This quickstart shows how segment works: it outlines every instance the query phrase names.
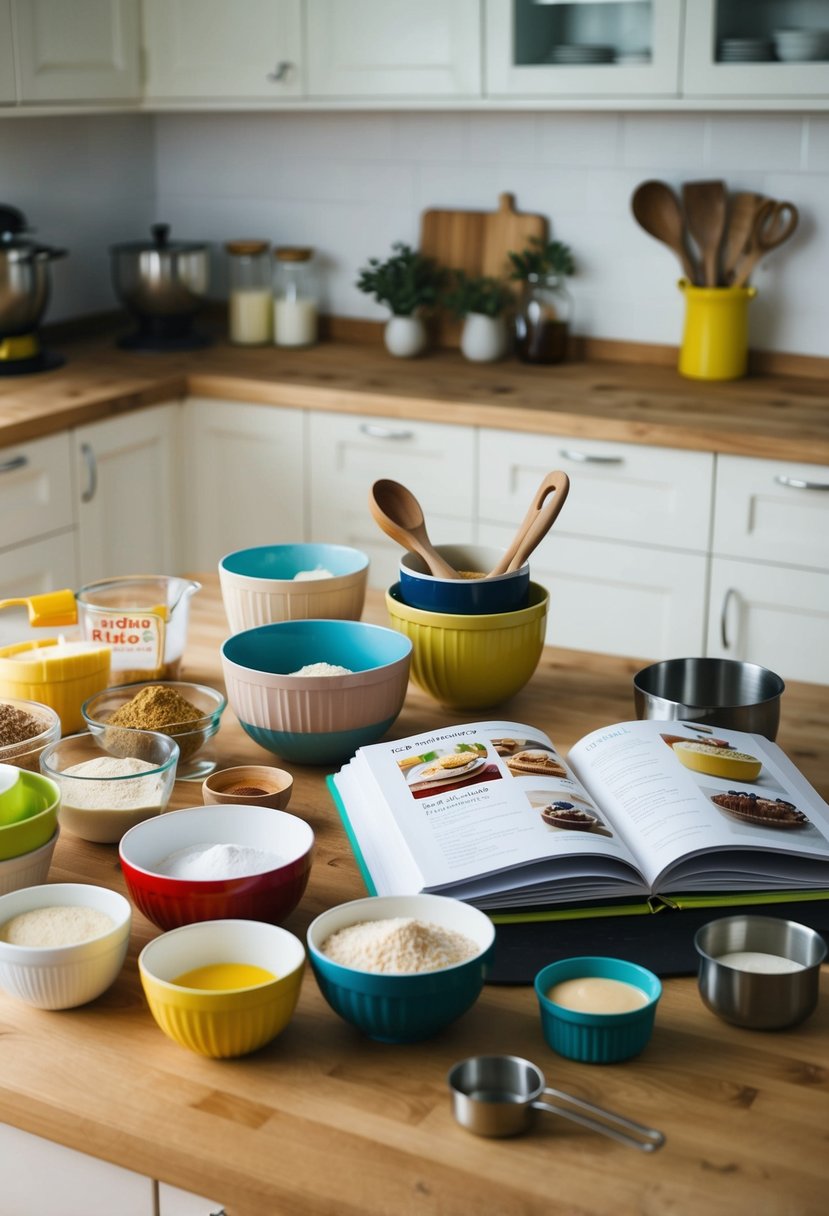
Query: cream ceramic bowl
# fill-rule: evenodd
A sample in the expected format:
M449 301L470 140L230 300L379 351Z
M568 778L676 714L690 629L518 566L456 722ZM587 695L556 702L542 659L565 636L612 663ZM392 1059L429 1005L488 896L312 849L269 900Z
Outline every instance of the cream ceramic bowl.
M279 621L317 618L359 620L365 597L369 559L365 553L351 547L329 544L297 543L255 547L230 553L219 561L220 586L227 619L233 633ZM297 579L299 573L326 570L325 577Z
M46 883L54 851L59 835L59 826L46 843L29 852L0 861L0 896L17 890Z

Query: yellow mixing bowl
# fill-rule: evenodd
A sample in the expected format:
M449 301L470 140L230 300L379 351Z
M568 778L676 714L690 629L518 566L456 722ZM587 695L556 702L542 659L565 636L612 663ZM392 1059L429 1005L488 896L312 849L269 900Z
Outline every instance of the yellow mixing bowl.
M549 594L540 584L530 582L528 607L516 611L489 615L462 615L434 612L413 608L401 602L397 583L385 594L391 625L412 640L413 650L410 675L413 681L448 708L484 708L499 704L517 693L531 677L539 661L544 646Z

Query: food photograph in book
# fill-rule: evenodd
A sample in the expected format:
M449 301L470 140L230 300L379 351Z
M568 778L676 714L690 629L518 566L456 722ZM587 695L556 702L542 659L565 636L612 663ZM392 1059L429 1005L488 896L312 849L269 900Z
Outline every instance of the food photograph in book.
M419 755L409 755L397 762L402 776L412 797L416 799L428 798L453 790L502 779L502 774L498 766L489 755L486 746L476 741L462 741L450 749L437 748Z

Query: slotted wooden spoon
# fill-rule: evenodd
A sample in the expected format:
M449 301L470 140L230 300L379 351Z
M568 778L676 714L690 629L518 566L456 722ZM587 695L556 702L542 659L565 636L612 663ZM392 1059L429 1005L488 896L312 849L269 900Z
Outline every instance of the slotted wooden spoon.
M727 192L723 180L685 182L682 187L682 199L687 229L699 248L701 257L703 286L715 287L718 282L719 251L725 230L727 215Z
M416 553L424 560L432 576L447 579L459 579L463 576L439 555L429 540L422 509L414 494L403 485L391 479L381 479L374 482L369 495L369 505L372 516L384 532L408 551Z
M789 238L797 227L799 216L797 207L791 202L767 199L757 211L749 242L734 275L733 285L738 287L746 285L756 265L764 255L776 248Z
M693 284L699 284L699 274L688 248L681 204L674 191L663 181L651 180L639 184L632 197L632 211L637 221L646 232L672 249L680 261L685 277Z
M521 567L547 533L560 512L569 492L569 477L564 471L548 473L541 483L510 545L498 563L489 573L488 577L513 572Z

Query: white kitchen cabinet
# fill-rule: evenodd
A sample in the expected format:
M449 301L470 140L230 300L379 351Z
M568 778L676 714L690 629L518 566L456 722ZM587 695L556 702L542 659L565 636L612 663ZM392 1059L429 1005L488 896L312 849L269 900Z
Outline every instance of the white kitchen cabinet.
M684 54L683 93L690 98L742 97L748 99L829 99L829 52L819 61L780 61L774 48L774 31L795 29L829 30L829 15L826 0L723 0L692 0L686 7ZM764 40L769 46L770 60L755 62L727 62L723 54L723 39L754 38Z
M237 549L273 543L295 542L305 540L306 516L303 465L305 414L298 410L217 400L189 399L183 409L184 478L187 489L183 505L184 542L182 568L189 570L213 570L223 555Z
M46 534L74 527L73 495L71 478L70 437L67 431L16 446L0 449L0 551L8 547L29 541Z
M481 92L480 0L348 0L307 0L308 58L308 92L311 97L478 97Z
M682 25L682 0L635 0L555 2L539 3L535 0L486 0L486 95L490 97L628 98L671 98L679 96ZM586 64L575 61L578 54L600 47L607 48L608 62Z
M79 533L79 575L82 584L130 573L173 574L178 572L177 534L179 526L178 403L148 408L75 429L73 439Z
M36 595L66 588L75 588L77 583L76 532L72 529L0 552L0 599L15 598L26 595ZM32 638L41 640L45 635L43 628L32 629L28 623L28 614L24 605L0 611L0 646Z
M24 103L90 102L138 100L140 93L140 25L139 0L13 0L13 37L16 63L18 100Z
M0 0L0 105L13 104L16 100L16 90L12 36L11 0Z
M384 589L396 580L402 549L382 532L371 516L368 503L370 487L378 478L389 478L403 483L416 495L424 511L429 535L433 543L455 543L474 540L475 483L477 472L477 435L473 428L400 419L319 412L309 413L308 475L311 541L343 543L370 554L369 584Z
M144 0L145 96L150 100L254 100L272 102L303 95L302 0Z

